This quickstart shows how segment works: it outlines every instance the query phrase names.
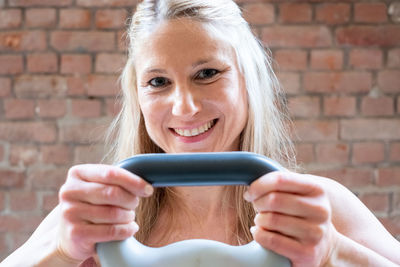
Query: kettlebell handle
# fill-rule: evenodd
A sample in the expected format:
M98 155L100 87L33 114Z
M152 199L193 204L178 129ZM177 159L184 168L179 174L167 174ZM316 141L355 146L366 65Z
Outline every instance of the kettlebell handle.
M119 163L118 165L144 179L155 187L176 186L235 185L248 185L261 176L272 171L284 170L284 168L276 162L264 156L248 152L218 152L216 153L193 153L171 154L144 154L131 157ZM154 267L158 266L169 267L213 266L262 267L270 266L279 267L287 267L292 266L287 258L265 249L254 241L242 246L231 246L217 241L198 239L180 241L160 248L154 248L143 245L133 237L121 241L114 241L97 244L96 248L102 267L110 267L114 266L125 267Z

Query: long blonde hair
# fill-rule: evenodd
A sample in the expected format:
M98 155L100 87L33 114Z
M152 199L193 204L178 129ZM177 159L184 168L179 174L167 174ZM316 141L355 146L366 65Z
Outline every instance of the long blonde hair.
M145 0L138 5L135 13L132 18L128 32L129 44L129 56L120 78L122 90L122 109L110 127L109 136L110 151L109 156L114 163L133 155L147 153L164 153L161 149L152 141L146 131L143 117L138 103L136 83L136 73L134 65L135 55L135 47L144 35L153 31L159 23L172 19L187 18L202 23L207 30L212 31L227 42L234 48L241 73L244 77L248 94L249 110L248 121L241 135L240 150L258 153L274 159L290 169L294 166L294 158L293 147L289 137L287 126L288 119L285 98L280 89L279 84L271 66L271 58L264 50L263 46L252 33L248 23L243 19L240 9L232 0ZM136 216L140 229L136 236L139 241L146 242L161 210L168 209L172 215L177 208L178 197L171 188L158 188L152 197L142 200L136 211ZM252 238L249 228L252 224L255 213L251 205L243 200L242 196L245 190L244 186L227 187L227 199L231 200L229 204L234 208L237 215L235 235L239 244L248 243ZM174 218L170 216L170 222L162 222L167 225L172 224Z

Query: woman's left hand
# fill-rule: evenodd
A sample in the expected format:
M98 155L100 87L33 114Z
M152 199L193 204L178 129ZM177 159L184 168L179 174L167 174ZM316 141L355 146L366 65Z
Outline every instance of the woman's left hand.
M251 229L254 239L262 246L290 259L293 267L310 267L323 266L328 260L335 246L338 234L331 220L331 206L327 194L322 185L318 183L318 177L290 172L273 172L263 176L251 184L248 190L245 194L245 199L252 202L257 212L255 219L255 226Z

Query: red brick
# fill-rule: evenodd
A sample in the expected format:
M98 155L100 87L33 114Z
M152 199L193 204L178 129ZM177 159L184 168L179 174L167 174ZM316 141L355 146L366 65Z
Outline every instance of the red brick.
M336 40L337 44L342 45L365 46L381 46L383 47L400 45L400 26L394 25L386 25L384 26L350 26L338 28L336 31Z
M24 75L18 77L15 79L14 90L17 96L17 97L28 98L39 98L56 97L65 96L67 89L67 85L65 77L48 75Z
M47 213L54 209L58 204L58 193L47 193L43 195L42 203L43 207L43 211Z
M47 143L54 142L57 136L57 131L56 127L53 123L45 122L39 122L31 121L29 122L0 122L0 139L10 141L33 142Z
M87 144L93 144L102 141L102 137L104 136L105 131L109 125L110 121L98 120L93 120L89 121L85 120L83 121L68 121L61 123L60 128L60 141L64 143Z
M25 175L23 172L19 171L10 170L4 169L0 169L0 188L4 189L8 189L13 188L11 189L21 188L24 186L25 180ZM4 229L1 226L0 229Z
M34 110L35 104L33 100L23 99L8 99L4 101L5 117L8 119L24 119L33 118L35 113Z
M70 147L66 145L62 145L58 144L56 145L52 145L42 146L40 151L41 155L41 159L43 163L48 164L53 164L64 165L68 164L73 161L72 160L72 151Z
M305 142L330 141L334 141L338 139L338 133L339 129L337 121L319 120L316 121L312 120L294 120L295 128L295 132L298 137L299 141Z
M5 194L7 193L3 192L0 192L0 211L3 211L4 210L6 205L5 202ZM1 249L1 244L0 247Z
M0 162L4 161L5 157L5 150L4 145L0 145Z
M104 155L104 146L100 145L94 145L96 146L90 145L77 145L79 146L75 146L74 157L74 163L76 164L91 163L99 163L103 157Z
M289 110L290 112L292 117L303 117L307 118L318 117L320 114L320 101L319 97L307 96L299 96L297 97L290 97L289 100Z
M96 56L95 71L99 73L121 73L122 70L127 60L126 56L122 54L101 53Z
M99 117L101 114L101 102L98 100L77 99L76 99L72 99L74 100L71 100L71 111L73 116L84 118Z
M395 22L400 22L400 3L398 2L392 2L389 6L388 10L388 14L389 14L392 21Z
M280 82L283 89L287 94L296 94L300 92L300 78L299 74L295 73L287 72L278 72L277 75L279 82Z
M9 161L11 165L16 166L30 166L38 162L39 154L38 149L36 146L32 145L12 145L10 149L10 156Z
M312 50L311 53L311 67L312 69L323 70L338 70L342 69L343 65L343 52L339 50Z
M369 92L372 86L372 78L370 73L364 72L357 72L349 71L347 72L309 72L304 74L304 89L309 92L328 93L338 92L351 93L356 93ZM353 82L357 80L357 83Z
M373 49L355 49L350 52L350 58L349 63L351 67L358 69L379 69L382 67L383 63L383 57L382 52L381 50Z
M66 101L63 99L42 99L44 100L39 100L37 101L36 112L39 117L46 118L58 118L63 117L66 113Z
M0 29L6 29L17 28L21 26L22 17L21 14L21 10L17 9L1 9L0 12L0 19L1 17L0 24Z
M321 4L316 7L316 21L331 25L336 24L342 24L347 23L350 19L350 6L349 4L341 3L335 4L337 3L329 3L325 4Z
M274 6L270 4L260 3L250 3L252 4L247 4L243 6L243 15L246 21L251 24L254 25L260 25L269 24L274 22L275 18Z
M23 242L27 240L32 233L38 226L43 219L44 218L40 215L24 212L25 213L13 214L6 214L0 215L0 232L5 233L3 232L12 233L12 243L14 248L17 248L23 244Z
M32 186L34 189L47 190L59 190L60 186L64 184L67 176L68 168L59 166L55 167L47 167L39 166L36 168L30 168L28 172L28 179L32 182Z
M51 46L55 49L59 51L80 51L78 52L87 51L94 52L115 50L115 38L113 32L87 31L55 31L51 33L50 40Z
M360 200L373 212L382 212L387 213L389 210L389 197L388 193L365 193L360 196Z
M395 193L393 197L393 202L392 206L394 209L392 212L393 214L400 215L399 212L400 214L400 193Z
M267 46L274 47L292 47L296 48L303 47L308 48L323 47L327 47L331 45L332 41L331 35L329 29L325 26L274 26L272 27L266 27L262 29L262 40Z
M377 23L382 22L386 22L387 20L387 8L385 4L383 3L355 3L354 8L354 21L357 22Z
M380 71L378 74L378 83L379 89L385 92L390 93L396 93L400 92L400 71L392 70L383 70L385 71Z
M54 6L58 7L63 6L67 6L71 4L73 0L56 0L58 1L50 0L8 0L8 2L10 6L27 7L47 6Z
M103 0L99 1L87 0L77 0L77 5L87 7L119 7L124 6L132 8L132 7L140 1L137 0Z
M384 160L384 144L379 142L370 142L366 143L354 143L353 145L353 149L352 162L355 164L372 163L376 163L380 162Z
M61 73L66 74L70 74L77 73L86 74L91 72L92 65L91 62L91 56L89 55L71 54L61 55Z
M17 212L26 211L33 211L37 209L38 209L38 201L37 197L36 192L22 191L13 191L15 192L10 192L10 205L11 211Z
M386 229L394 236L398 238L400 237L400 216L390 216L392 217L384 218L379 218L379 219Z
M24 31L4 32L0 32L0 51L8 52L11 51L42 51L47 49L46 39L46 35L44 31L34 30L36 31Z
M400 167L388 167L386 168L380 168L378 171L377 184L380 186L396 186L400 185L400 179L399 181L400 173Z
M400 135L400 121L397 119L351 119L347 120L341 120L340 135L343 140L352 140L356 139L361 140L393 140L397 139Z
M390 143L390 152L389 157L390 161L399 162L400 162L400 142Z
M300 143L298 144L296 144L296 158L298 163L300 164L304 164L311 163L315 161L314 147L312 144Z
M90 28L91 24L91 14L89 10L81 9L64 9L60 10L60 20L59 24L61 28L76 29L85 29Z
M392 49L388 51L388 59L387 66L393 68L400 68L400 48L395 48L397 49Z
M374 174L373 170L365 168L341 168L339 169L328 170L326 169L313 172L318 175L334 179L345 186L350 188L356 188L369 186L373 184Z
M128 47L129 47L129 43L127 35L125 30L120 30L122 31L118 31L117 34L118 50L126 52Z
M294 23L307 22L311 22L312 16L312 9L310 4L302 3L284 3L279 5L280 17L280 22L285 23Z
M73 76L67 78L67 85L68 89L67 94L69 96L76 96L85 95L87 90L87 77L85 76L79 76L75 77Z
M307 67L307 52L302 50L279 50L274 53L274 58L277 62L279 69L286 71L287 70L305 70Z
M397 99L397 113L400 114L400 96L398 96Z
M36 8L32 9L28 9L26 10L25 21L26 26L30 28L54 28L56 25L56 10L51 8Z
M319 163L345 164L348 162L349 156L349 146L345 143L324 143L320 144L316 144L316 158Z
M0 258L2 259L4 259L13 251L10 244L9 246L9 241L8 234L2 234L4 235L0 235ZM1 1L5 1L4 0L0 0L0 7L1 5Z
M96 11L95 18L95 24L97 28L102 29L119 29L124 28L126 27L125 23L127 18L127 14L126 10L122 9L103 9L105 10L100 10Z
M57 55L54 53L39 53L41 54L35 53L37 54L31 54L27 55L27 64L28 72L35 73L54 73L58 71L58 62Z
M0 55L0 74L8 75L12 74L19 74L23 72L23 60L22 56L18 55L11 55L3 54L5 55Z
M0 77L0 98L5 97L6 97L10 96L11 92L11 80L8 78L4 77Z
M384 96L376 98L374 97L368 97L368 96L362 98L361 107L361 113L366 116L384 116L393 115L394 113L394 99L390 97L386 97Z
M337 96L332 96L328 97L325 97L323 101L324 113L324 115L329 116L351 116L355 115L356 111L356 99L355 97Z
M117 101L113 98L114 99L106 99L106 112L108 116L114 117L120 112L121 108L121 103Z
M88 78L88 83L87 94L90 96L114 96L117 94L118 90L118 86L117 82L118 78L115 76L107 75L90 75Z

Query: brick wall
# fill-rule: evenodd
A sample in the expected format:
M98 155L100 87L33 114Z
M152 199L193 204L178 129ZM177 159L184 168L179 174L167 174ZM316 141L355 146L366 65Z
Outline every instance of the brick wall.
M134 9L134 0L0 0L0 260L22 243L36 227L44 216L57 204L57 190L64 180L68 168L73 164L100 161L103 151L100 135L118 109L114 102L118 90L117 77L125 59L125 43L122 38L127 19ZM334 178L352 189L360 198L381 220L395 237L400 237L400 3L394 0L380 1L344 0L340 1L240 0L245 16L261 40L270 46L276 62L278 75L289 97L289 104L296 128L296 140L299 162L306 171Z

